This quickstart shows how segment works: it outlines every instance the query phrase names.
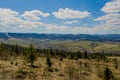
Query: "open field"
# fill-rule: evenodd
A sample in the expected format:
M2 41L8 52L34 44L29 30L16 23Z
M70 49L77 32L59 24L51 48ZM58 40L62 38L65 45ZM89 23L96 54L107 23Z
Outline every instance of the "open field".
M53 64L52 67L52 71L50 72L47 70L46 59L45 57L39 57L35 63L35 67L33 68L29 66L29 64L24 63L23 59L17 58L13 60L9 61L4 61L0 60L0 80L102 80L103 72L107 65L113 73L116 79L120 80L120 68L119 66L118 69L115 69L113 61L114 58L117 58L115 57L109 57L109 58L108 62L99 61L95 60L82 59L76 60L63 59L63 61L60 61L59 58L53 58L51 59ZM118 61L119 65L120 66L120 57L117 57Z

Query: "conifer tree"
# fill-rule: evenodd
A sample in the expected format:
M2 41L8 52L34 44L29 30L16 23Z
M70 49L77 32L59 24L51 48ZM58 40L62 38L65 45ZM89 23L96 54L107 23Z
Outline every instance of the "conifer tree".
M49 53L46 58L46 63L48 66L48 70L51 71L52 62L50 58L50 57Z
M32 44L28 49L27 52L26 57L27 63L28 61L31 65L32 66L33 66L35 61L37 60L37 55L36 50Z
M103 78L103 80L114 80L114 77L112 72L107 66L104 71Z

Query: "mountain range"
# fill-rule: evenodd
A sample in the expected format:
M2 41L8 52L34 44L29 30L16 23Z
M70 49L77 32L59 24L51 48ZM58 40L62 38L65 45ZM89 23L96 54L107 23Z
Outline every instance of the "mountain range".
M98 34L92 34L94 35L88 34L45 34L31 33L2 33L1 31L0 36L0 38L3 39L15 38L22 39L47 39L56 40L54 39L61 40L68 40L66 39L73 40L81 40L96 41L105 41L116 42L120 42L120 34L100 34L102 35Z

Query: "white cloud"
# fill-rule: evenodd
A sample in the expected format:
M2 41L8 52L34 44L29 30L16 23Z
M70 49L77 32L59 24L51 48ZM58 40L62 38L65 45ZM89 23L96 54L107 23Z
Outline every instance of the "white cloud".
M89 26L90 27L79 27L81 26L77 27L72 27L67 30L69 34L70 33L75 34L81 34L79 33L86 34L120 34L120 28L118 25L115 29L114 26L102 25L97 25L93 27Z
M43 17L47 17L51 15L48 13L43 13L42 11L38 10L34 10L32 11L25 11L23 15L22 13L22 17L27 20L30 20L35 21L40 20L41 15Z
M120 0L114 0L112 1L105 4L105 5L101 10L106 13L116 13L120 12Z
M64 33L69 34L120 34L120 29L118 25L115 29L114 26L102 25L97 25L93 27L89 26L90 27L86 27L80 26L82 27L78 26L74 27L68 26L57 25L47 24L46 27L47 25L46 30L48 33L57 33L66 34Z
M19 13L15 11L10 10L12 9L0 8L0 25L5 25L3 26L12 25L16 25L17 23L18 18L17 18L19 15Z
M118 26L114 27L114 25L109 25L108 27L108 24L100 24L93 26L95 27L91 26L87 27L83 26L73 26L75 27L69 26L60 25L52 24L45 24L46 28L46 31L49 33L57 33L66 34L64 33L71 34L81 34L79 33L86 34L120 34L120 27Z
M26 21L24 21L23 20L19 22L19 28L26 29L32 29L38 27L44 26L44 24L40 22L36 22Z
M84 12L77 10L75 10L67 8L63 9L61 8L57 11L59 12L55 12L51 13L57 18L62 19L73 19L77 18L80 19L85 18L90 16L90 13L86 11L82 11Z
M70 24L79 23L79 21L77 20L72 20L70 21L65 21L64 24Z
M49 13L45 13L45 14L39 11L38 10L38 14L36 10L31 11L30 13L31 13L28 19L28 16L27 19L22 19L24 18L20 17L24 15L24 17L27 16L26 11L25 13L20 15L19 13L10 9L4 8L0 8L0 27L5 29L9 28L7 29L15 27L14 28L15 30L17 26L18 29L30 29L38 27L44 26L44 23L43 23L39 21L35 21L39 19L39 15L40 16L46 17L49 16Z
M27 13L25 12L22 14L20 14L16 11L9 9L4 8L0 8L0 31L22 32L36 32L40 33L41 30L41 32L52 33L67 33L78 34L82 33L87 34L93 34L98 33L102 34L109 33L116 33L120 34L120 14L118 13L108 13L105 15L101 16L94 20L97 21L103 22L103 23L93 26L95 27L89 26L90 27L80 26L73 26L75 27L70 26L66 25L68 26L63 25L51 24L47 24L46 22L46 24L41 22L40 19L42 16L45 17L49 16L49 13L47 14L40 15L40 14L33 10L34 11L28 11L32 14L34 14L34 16L32 15L31 14L29 18L27 17L29 19L22 19L24 18L20 16L24 16L22 15ZM76 20L68 20L70 21L66 21L65 24L71 24L79 22ZM72 10L75 11L77 10ZM67 16L66 18L68 18Z
M19 13L10 9L4 8L0 8L0 17L11 17L9 16L13 17L20 15L19 14ZM9 12L9 15L8 14Z
M109 33L120 33L120 7L119 3L120 5L120 0L113 0L113 1L106 3L104 7L103 6L102 11L106 13L106 14L95 19L94 21L99 21L102 23L97 26L99 28L103 28L101 29L103 33L104 31L105 33L105 31Z
M114 19L118 19L116 18L120 19L120 14L116 13L109 13L111 14L107 14L103 16L96 18L95 21L102 21Z
M62 30L66 30L70 28L69 26L60 26L53 24L48 24L44 25L48 28L45 29L50 30L56 30L54 31L58 30L58 31Z
M113 24L112 25L116 24L120 25L120 14L118 13L111 13L107 14L103 16L96 18L95 21L101 21L105 23L103 24L111 24L109 25Z

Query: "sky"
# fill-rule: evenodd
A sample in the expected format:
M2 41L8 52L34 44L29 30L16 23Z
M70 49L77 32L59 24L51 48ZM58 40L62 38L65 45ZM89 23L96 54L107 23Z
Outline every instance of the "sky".
M69 34L120 34L120 0L0 0L0 32L8 32L27 33L46 33Z

